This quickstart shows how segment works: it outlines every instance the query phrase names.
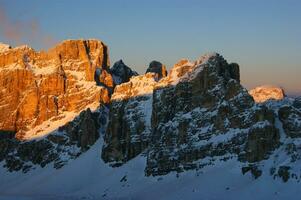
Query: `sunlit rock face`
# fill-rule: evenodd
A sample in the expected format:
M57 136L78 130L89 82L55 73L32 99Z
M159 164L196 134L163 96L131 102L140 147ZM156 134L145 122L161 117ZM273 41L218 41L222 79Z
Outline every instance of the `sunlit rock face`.
M10 49L11 49L11 46L0 42L0 53L1 53Z
M112 76L105 71L109 69L109 61L108 48L103 42L96 40L68 40L63 42L46 52L38 52L28 46L24 46L13 48L7 48L0 53L0 130L15 131L18 138L23 139L34 137L51 131L71 120L83 110L89 107L94 110L99 106L99 102L107 103L109 100L109 93L106 88L112 88L113 80L103 76ZM97 87L95 80L95 73L97 69L104 71L102 75L103 87ZM52 127L53 122L57 123ZM43 123L48 120L48 123Z
M274 86L259 86L261 87L257 87L249 91L249 94L254 98L255 102L260 103L264 102L268 100L282 100L285 96L284 90L282 88Z

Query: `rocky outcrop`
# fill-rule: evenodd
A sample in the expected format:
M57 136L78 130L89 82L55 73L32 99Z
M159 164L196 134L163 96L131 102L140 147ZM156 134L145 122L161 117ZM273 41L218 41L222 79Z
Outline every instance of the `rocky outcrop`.
M291 105L289 104L284 105L279 108L278 114L281 121L283 125L283 128L288 137L295 138L300 138L301 136L301 114L300 99L296 99Z
M95 110L100 102L108 102L108 93L107 88L112 88L113 81L111 75L107 72L109 68L109 58L107 46L100 41L94 40L68 40L63 42L46 52L38 52L27 46L23 46L10 49L0 52L0 130L14 131L17 132L17 137L26 139L36 135L41 135L45 126L49 126L55 121L61 121L60 126L72 119L67 119L70 113L78 113L88 107ZM99 81L105 87L98 87L95 83L95 73L97 69L102 71ZM39 131L33 129L38 126L43 126ZM53 121L48 125L43 123L50 120ZM61 119L66 118L66 120Z
M137 72L132 70L131 68L124 64L125 63L121 60L120 60L116 62L110 70L111 73L113 77L115 85L118 85L122 83L127 82L129 81L131 77L139 75L138 74Z
M274 86L259 86L261 87L257 87L249 91L250 95L254 98L255 102L260 103L264 102L268 100L280 100L284 99L285 95L284 91L282 88Z
M293 103L293 106L298 109L301 110L301 97L298 97L297 99L296 97Z
M245 148L246 154L246 160L251 163L257 162L268 158L270 152L271 152L277 148L280 144L280 138L279 131L273 124L273 123L267 121L263 121L263 122L256 124L250 128Z
M148 69L146 70L146 74L147 73L151 72L156 74L156 77L159 81L162 77L163 78L167 76L167 71L165 65L164 65L161 63L157 61L152 61L149 65Z
M99 133L100 123L98 119L99 119L99 112L92 113L90 109L86 109L88 110L81 112L79 116L74 120L59 128L60 133L61 132L65 132L68 136L72 142L77 142L77 146L83 149L84 150L88 148L90 146L94 144L99 137ZM48 136L48 138L54 136L52 134ZM55 143L55 140L51 140L51 141Z

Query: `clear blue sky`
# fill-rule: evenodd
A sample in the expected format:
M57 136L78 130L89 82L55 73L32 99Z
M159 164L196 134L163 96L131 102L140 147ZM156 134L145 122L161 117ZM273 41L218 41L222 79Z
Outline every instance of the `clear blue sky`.
M238 62L241 67L242 83L248 88L264 84L272 84L284 87L289 94L301 94L301 0L222 0L218 1L186 0L148 0L109 0L105 1L79 0L0 0L0 41L14 45L26 43L37 49L49 48L52 44L65 39L88 38L95 38L100 39L108 45L110 50L111 64L121 58L127 64L142 74L149 62L155 59L160 61L170 67L180 59L185 58L194 60L204 53L215 51L220 53L230 62ZM5 29L12 29L9 33Z

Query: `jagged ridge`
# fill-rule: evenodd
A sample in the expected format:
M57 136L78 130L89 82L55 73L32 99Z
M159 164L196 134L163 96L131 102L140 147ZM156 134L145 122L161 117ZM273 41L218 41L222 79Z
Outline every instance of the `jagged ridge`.
M300 147L301 123L300 99L293 100L285 99L279 103L271 101L258 105L240 83L239 65L233 63L229 64L221 55L214 53L203 56L195 62L184 60L179 61L167 75L162 64L151 65L146 74L138 76L120 60L111 70L108 66L99 65L89 77L87 81L95 82L107 91L100 94L106 94L106 103L110 100L109 107L109 116L108 128L106 118L108 114L105 106L101 106L101 113L95 117L89 110L84 112L76 119L44 139L30 142L20 143L11 137L10 132L0 145L2 158L10 170L20 170L27 171L29 162L43 166L52 162L57 166L61 167L64 162L58 156L70 146L76 146L81 150L75 151L75 156L66 159L75 158L90 147L97 140L100 127L104 133L105 143L102 150L102 158L113 166L119 166L141 154L147 156L147 162L145 170L146 175L163 175L173 171L180 172L191 169L201 169L207 165L213 165L217 161L237 160L243 164L242 173L251 172L256 179L263 173L269 173L275 177L280 176L285 182L291 177L298 179L298 164L301 159ZM31 149L42 151L33 158L27 158L28 152L23 155L23 150L28 144ZM80 53L63 54L67 63ZM28 68L28 60L26 55L26 59L22 58L25 68ZM19 47L25 52L31 52L28 47ZM6 64L2 71L10 71L10 67ZM17 51L13 49L4 52L0 55L8 55L10 51ZM289 160L285 162L281 162L284 158ZM110 92L114 91L110 99ZM43 149L40 144L48 148ZM128 80L129 82L117 85ZM7 160L6 155L10 155Z

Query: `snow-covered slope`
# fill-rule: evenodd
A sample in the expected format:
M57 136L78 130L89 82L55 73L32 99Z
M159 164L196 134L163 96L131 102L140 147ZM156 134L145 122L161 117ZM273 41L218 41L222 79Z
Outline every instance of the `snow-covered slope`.
M193 170L178 174L174 173L165 176L155 177L145 177L144 170L147 159L143 156L139 156L118 168L112 168L104 163L99 157L102 144L100 139L89 151L67 165L60 169L56 170L50 167L42 168L30 172L26 174L20 172L8 173L2 168L0 170L0 200L7 200L74 200L87 199L91 200L108 199L143 199L147 200L160 199L170 200L193 199L197 200L202 199L214 200L229 199L244 199L248 200L261 199L298 199L300 192L300 184L293 180L283 183L280 179L275 180L267 174L263 174L260 178L254 179L250 174L242 175L240 169L242 164L233 159L226 162L217 160L214 166L207 166L198 171Z
M0 53L4 52L10 49L11 48L10 45L5 44L0 42Z

